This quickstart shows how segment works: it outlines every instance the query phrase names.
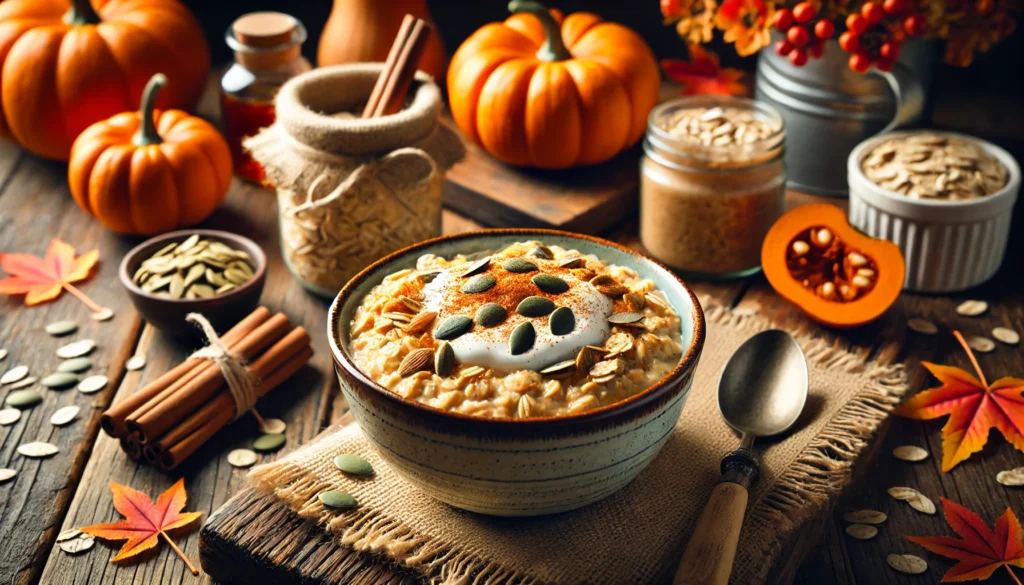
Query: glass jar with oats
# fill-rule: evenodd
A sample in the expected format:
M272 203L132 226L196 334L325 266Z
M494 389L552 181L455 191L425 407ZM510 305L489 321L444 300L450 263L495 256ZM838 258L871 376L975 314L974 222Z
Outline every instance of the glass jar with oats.
M659 105L650 113L641 166L640 208L640 239L649 253L687 276L701 279L734 278L748 275L759 271L761 244L769 228L783 214L786 173L783 161L784 123L779 113L769 105L748 99L722 96L695 96L678 98Z

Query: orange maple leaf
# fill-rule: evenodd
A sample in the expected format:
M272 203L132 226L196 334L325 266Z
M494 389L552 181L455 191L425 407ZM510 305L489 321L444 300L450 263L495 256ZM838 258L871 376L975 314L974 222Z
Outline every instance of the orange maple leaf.
M198 571L168 535L167 531L183 527L195 521L202 515L198 512L181 513L187 499L183 479L179 479L176 483L159 496L155 505L148 496L134 489L111 482L114 507L126 518L118 522L88 526L78 530L106 540L127 540L112 562L128 559L144 551L155 548L161 535L185 562L193 574L198 575Z
M729 68L720 68L718 55L705 49L698 44L689 44L690 61L675 59L663 59L660 64L664 72L671 80L684 85L682 95L741 95L747 93L747 87L738 80L745 74L741 70Z
M41 258L27 254L11 253L0 254L0 268L12 276L0 279L0 294L25 294L25 305L31 306L55 299L65 290L81 300L95 312L101 312L101 308L70 283L83 280L88 277L99 257L99 250L93 250L76 258L74 248L60 239L54 238L48 247L45 258Z
M978 374L978 378L959 368L940 365L927 362L921 362L943 385L914 395L894 411L898 415L919 420L927 420L951 415L942 429L943 447L942 471L947 472L985 446L991 428L999 430L1006 440L1019 450L1024 452L1024 379L1004 377L988 385L975 357L959 332L954 330L954 334L963 346Z
M908 536L908 540L918 544L939 555L958 560L957 564L943 575L941 582L957 582L988 579L999 567L1005 567L1017 585L1022 584L1010 567L1024 568L1024 543L1021 523L1009 507L996 522L993 530L975 513L966 508L941 497L944 514L949 525L961 538L934 536L930 537Z

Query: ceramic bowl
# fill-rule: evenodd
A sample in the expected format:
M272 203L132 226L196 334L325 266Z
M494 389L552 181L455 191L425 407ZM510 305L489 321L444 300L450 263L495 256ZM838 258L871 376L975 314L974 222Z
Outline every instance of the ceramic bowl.
M567 511L601 500L625 486L651 462L674 429L688 396L705 337L705 316L693 292L668 269L635 251L604 240L552 230L512 229L468 233L428 240L389 255L360 272L338 294L328 316L328 334L341 388L362 431L394 470L425 493L458 508L497 516L532 516ZM372 381L355 366L349 353L349 330L354 312L369 291L391 273L415 266L418 257L428 253L444 257L501 249L514 242L536 240L596 256L612 264L629 267L655 282L681 317L683 357L673 370L650 388L626 400L577 415L521 419L491 419L452 413L399 397Z
M1002 148L981 139L949 132L936 133L975 142L1007 168L1009 178L1006 186L998 192L976 199L957 201L914 199L888 190L870 181L861 170L862 161L878 143L894 136L909 134L914 132L894 132L876 136L860 143L848 157L849 216L850 224L870 236L891 241L901 248L906 265L904 288L911 291L937 293L960 291L980 284L993 277L1002 262L1007 246L1012 212L1021 184L1020 168L1014 158Z
M119 270L119 278L134 305L144 320L163 332L178 338L198 338L199 329L185 319L188 314L194 312L203 314L218 331L223 331L250 313L258 305L264 284L267 264L265 255L260 247L253 241L237 234L216 230L191 229L172 232L149 239L134 248L123 258ZM254 264L254 277L236 288L217 296L201 299L169 299L144 291L132 281L132 277L142 262L172 242L181 242L196 233L202 238L221 242L233 248L248 253Z

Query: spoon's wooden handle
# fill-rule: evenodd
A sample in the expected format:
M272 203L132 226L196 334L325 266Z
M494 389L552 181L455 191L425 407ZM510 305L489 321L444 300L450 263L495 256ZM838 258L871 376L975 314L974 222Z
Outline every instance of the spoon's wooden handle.
M728 454L722 461L722 474L702 512L685 551L672 585L728 585L748 499L748 488L758 475L759 465L749 449L739 449Z

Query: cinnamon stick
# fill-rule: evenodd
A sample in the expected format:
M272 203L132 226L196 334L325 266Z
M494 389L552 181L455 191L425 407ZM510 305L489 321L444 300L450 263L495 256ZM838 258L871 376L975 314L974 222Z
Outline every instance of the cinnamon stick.
M168 388L153 398L125 420L125 426L130 432L137 433L140 442L145 445L150 437L157 437L198 407L212 398L223 383L223 376L218 366L211 361L205 360L204 368L195 378L182 386ZM283 313L277 313L240 341L234 351L245 360L249 360L285 335L289 327L288 319Z
M162 469L167 470L173 469L195 451L233 418L233 409L221 409L216 417L190 435L170 447L156 450L159 454L159 464ZM296 373L312 357L313 349L307 346L263 379L257 388L257 394L261 396L268 392Z
M395 66L401 53L402 49L409 37L416 19L410 14L406 14L390 49L383 68L373 88L362 114L362 118L369 118L373 116L389 79L395 70Z
M405 98L419 65L431 28L423 19L416 19L409 37L406 41L396 62L392 73L373 113L373 117L394 114L401 110Z
M194 358L185 361L147 385L140 390L111 406L101 417L101 426L108 435L115 438L121 438L125 433L125 420L139 408L167 388L191 374L198 367L208 361ZM230 329L222 338L229 348L269 318L271 313L266 307L260 306Z

